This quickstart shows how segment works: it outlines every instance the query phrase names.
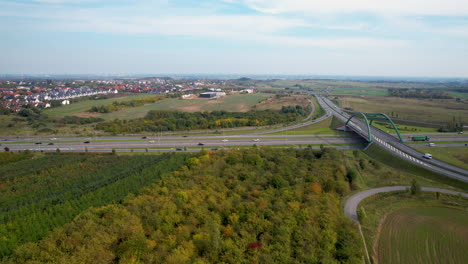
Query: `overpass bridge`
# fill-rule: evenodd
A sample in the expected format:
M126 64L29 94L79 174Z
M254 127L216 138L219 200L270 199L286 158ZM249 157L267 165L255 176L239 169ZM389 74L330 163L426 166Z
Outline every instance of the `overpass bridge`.
M424 159L422 153L403 143L403 140L397 128L388 116L378 113L371 113L367 114L361 113L354 113L350 115L337 106L327 98L317 95L316 97L319 103L325 110L328 114L332 114L346 125L346 127L357 133L359 135L364 138L371 144L377 144L385 150L416 165L445 176L464 182L468 182L468 171L462 168L434 159ZM386 120L390 122L397 133L398 138L395 137L371 125L373 120ZM356 116L361 116L364 121L359 120Z

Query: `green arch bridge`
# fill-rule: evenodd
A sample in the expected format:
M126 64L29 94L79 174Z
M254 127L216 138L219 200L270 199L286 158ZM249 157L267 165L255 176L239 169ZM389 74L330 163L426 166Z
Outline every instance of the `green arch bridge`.
M403 140L397 127L394 123L386 114L382 113L368 113L354 112L346 122L344 126L348 126L348 124L351 120L354 117L358 116L362 116L364 120L367 127L368 134L367 136L367 140L370 144L372 141L372 137L371 130L370 126L371 126L373 121L375 120L384 121L389 121L396 132L399 138L400 142L404 143L403 142Z

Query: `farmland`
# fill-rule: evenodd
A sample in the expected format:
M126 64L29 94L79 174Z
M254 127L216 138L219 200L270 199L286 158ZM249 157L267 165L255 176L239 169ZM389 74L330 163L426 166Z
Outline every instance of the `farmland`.
M422 193L418 195L411 195L407 192L396 192L375 195L366 199L361 203L360 207L364 208L367 216L361 223L367 246L370 250L370 254L374 256L374 262L383 263L464 263L467 257L465 247L467 243L468 221L468 215L465 209L468 204L468 199L462 197L431 193Z
M364 81L338 80L333 80L318 79L314 80L277 80L266 82L273 87L286 87L290 89L311 89L317 91L327 91L331 94L344 96L357 95L388 95L387 89L396 88L413 88L436 89L447 89L448 87L443 84L434 83L400 82L386 82ZM452 92L458 97L467 98L463 93L458 93Z
M460 121L465 123L468 122L468 104L446 99L436 100L423 100L403 98L376 96L355 97L351 97L339 97L340 104L344 108L350 108L356 111L371 113L377 113L382 112L392 117L396 117L402 119L423 121L432 122L443 122Z
M287 96L279 97L277 96L268 98L259 102L259 103L255 105L255 109L258 110L281 110L282 105L283 106L288 106L293 105L291 106L300 105L304 107L304 108L308 107L311 103L307 100L309 96L299 95L294 95L292 96Z
M111 104L116 101L118 102L136 99L145 97L149 96L146 94L140 94L136 95L130 95L114 98L105 99L99 100L85 100L55 108L47 109L43 112L53 119L63 118L64 116L68 116L75 115L79 113L87 112L91 107L95 106L106 105Z
M182 100L183 99L168 99L156 102L156 103L138 107L126 109L107 114L94 115L102 118L106 120L121 119L131 119L143 117L146 115L148 111L155 110L170 110L188 112L222 111L221 110L229 112L247 112L259 101L272 96L268 94L238 94L216 99L203 99L199 98Z
M447 263L464 263L468 258L468 253L465 248L468 243L468 212L456 209L439 207L410 207L397 210L386 216L381 226L380 236L376 242L376 247L378 263Z

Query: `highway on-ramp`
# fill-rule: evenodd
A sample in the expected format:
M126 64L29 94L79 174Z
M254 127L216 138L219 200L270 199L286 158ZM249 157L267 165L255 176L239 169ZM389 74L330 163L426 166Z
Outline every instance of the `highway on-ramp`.
M398 191L403 191L411 187L409 186L386 186L388 187L383 187L366 190L355 194L348 198L345 203L344 209L345 215L356 221L358 221L357 213L357 209L360 202L366 198L379 193L393 192ZM421 191L432 192L438 192L446 194L457 195L461 195L468 198L468 194L466 193L445 189L429 187L421 187Z

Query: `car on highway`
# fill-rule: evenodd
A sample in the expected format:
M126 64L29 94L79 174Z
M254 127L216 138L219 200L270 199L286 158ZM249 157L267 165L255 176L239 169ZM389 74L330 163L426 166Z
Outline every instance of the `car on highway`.
M148 137L147 136L143 136L142 139L147 139Z
M260 141L260 139L253 139L254 142L256 142Z
M228 142L228 140L227 139L223 139L222 142Z
M89 141L84 141L83 143L87 144L91 142Z
M57 138L50 138L50 140L57 140Z
M429 147L433 147L437 145L434 143L429 143L428 145Z
M459 134L463 134L465 132L461 131L459 132L457 133Z
M423 156L423 158L430 159L432 159L432 155L428 153L425 153Z
M149 143L156 143L154 142L156 141L153 140L149 141Z
M55 144L51 142L46 145L53 145Z
M196 145L200 146L204 146L205 144L200 142Z
M176 151L183 151L183 149L181 148L176 148Z
M42 142L37 142L34 144L42 144Z

